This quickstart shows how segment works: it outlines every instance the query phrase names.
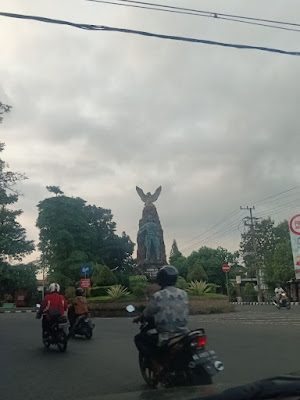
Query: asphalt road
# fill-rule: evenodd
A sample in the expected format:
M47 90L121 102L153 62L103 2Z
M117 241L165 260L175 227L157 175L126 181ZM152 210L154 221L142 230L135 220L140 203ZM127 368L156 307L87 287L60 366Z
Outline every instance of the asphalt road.
M48 351L43 348L41 341L41 322L35 319L35 314L0 314L0 396L2 400L34 400L38 399L49 400L54 398L78 400L114 399L121 400L134 399L151 400L157 397L157 391L147 389L140 374L137 361L137 352L133 343L133 337L138 331L137 326L132 324L130 319L95 319L94 338L90 341L75 339L70 341L67 353L61 354L55 349ZM219 315L191 317L191 328L204 327L207 331L208 345L216 351L225 366L224 372L220 373L215 380L215 387L232 386L276 375L300 370L297 352L300 335L300 307L295 306L290 310L278 310L271 306L239 306L236 313ZM198 388L176 390L176 397L187 398L197 396L200 392ZM159 389L160 398L173 398L174 390Z

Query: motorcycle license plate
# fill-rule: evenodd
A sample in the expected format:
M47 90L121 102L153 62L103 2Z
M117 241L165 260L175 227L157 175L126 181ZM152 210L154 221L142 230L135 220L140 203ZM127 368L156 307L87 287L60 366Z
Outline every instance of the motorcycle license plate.
M199 352L195 354L192 356L194 361L205 361L210 360L214 358L215 358L215 351L213 350L207 350L205 351Z

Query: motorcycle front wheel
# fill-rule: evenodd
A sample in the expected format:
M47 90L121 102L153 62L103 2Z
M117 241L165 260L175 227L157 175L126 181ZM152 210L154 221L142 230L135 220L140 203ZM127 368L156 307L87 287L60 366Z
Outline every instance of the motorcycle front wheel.
M149 387L154 388L158 385L157 379L155 379L154 373L151 367L151 361L141 353L139 353L139 364L141 373L143 377L143 378L148 385Z
M65 352L67 348L67 335L63 332L62 331L58 333L57 340L57 345L60 352Z

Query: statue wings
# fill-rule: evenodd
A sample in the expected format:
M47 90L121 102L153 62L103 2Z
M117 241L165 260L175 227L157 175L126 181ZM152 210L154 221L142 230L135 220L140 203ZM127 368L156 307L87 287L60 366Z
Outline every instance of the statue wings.
M143 202L145 203L147 199L147 197L144 193L142 189L137 186L136 185L136 190L140 197Z
M136 187L137 193L138 193L142 201L147 204L150 204L156 201L158 198L161 192L162 188L160 185L156 190L154 194L150 194L150 193L146 195L143 191L142 189L137 186Z
M162 188L160 185L156 190L154 194L152 195L151 196L151 201L154 202L157 200L161 192Z

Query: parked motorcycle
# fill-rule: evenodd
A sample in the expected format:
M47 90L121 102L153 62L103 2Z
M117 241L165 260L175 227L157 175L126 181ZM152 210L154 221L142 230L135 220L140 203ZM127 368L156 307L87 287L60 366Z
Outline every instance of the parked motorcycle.
M279 300L275 299L273 302L274 305L279 309L283 307L290 309L291 305L290 306L290 301L286 293L281 293L280 296Z
M93 330L95 325L93 323L90 314L83 314L77 318L74 324L71 328L70 335L68 336L73 337L77 335L85 336L89 341L92 337L93 335Z
M155 375L153 369L153 359L147 357L139 351L139 364L141 373L146 383L151 387L156 387L158 383L166 387L192 385L205 385L212 384L212 377L218 372L222 371L224 367L222 363L217 357L215 351L206 349L206 337L204 329L200 328L183 335L179 335L169 340L160 348L159 355L156 359L163 368L160 374ZM140 329L143 334L158 335L155 330L153 321L142 322ZM131 312L132 308L134 306L128 306L127 311Z

